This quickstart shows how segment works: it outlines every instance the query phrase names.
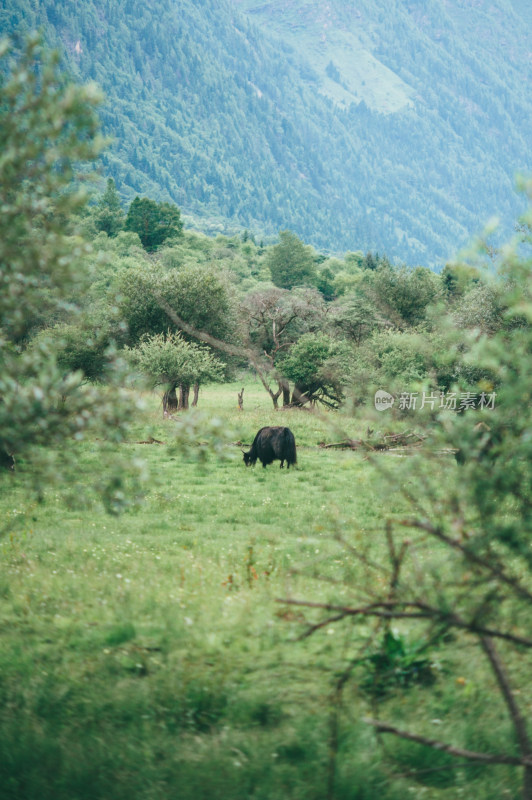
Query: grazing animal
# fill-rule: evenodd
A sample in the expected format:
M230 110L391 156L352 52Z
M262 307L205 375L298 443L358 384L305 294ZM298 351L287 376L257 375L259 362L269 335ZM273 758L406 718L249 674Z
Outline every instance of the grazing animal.
M270 464L275 460L279 459L281 463L279 468L283 469L285 460L288 469L297 462L295 438L290 429L286 427L276 426L268 426L260 429L257 433L250 449L247 453L243 451L243 459L246 466L254 466L258 458L262 463L263 468Z

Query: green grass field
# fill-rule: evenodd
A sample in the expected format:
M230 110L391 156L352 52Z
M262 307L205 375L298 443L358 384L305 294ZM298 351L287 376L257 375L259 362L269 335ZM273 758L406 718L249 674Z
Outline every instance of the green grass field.
M311 637L298 640L313 612L276 602L278 598L295 597L315 601L352 602L364 564L334 538L338 532L369 557L383 557L383 520L405 512L406 500L386 487L380 469L355 452L319 449L318 442L338 437L338 418L291 411L275 412L259 384L248 383L242 413L236 410L237 384L210 388L200 396L200 409L230 429L232 442L250 443L257 429L266 424L289 424L299 445L296 470L245 468L238 445L227 444L201 461L192 447L185 455L171 445L174 422L162 420L159 397L149 395L146 412L135 421L131 442L120 449L146 461L151 477L144 503L119 517L105 514L98 504L80 508L66 502L61 486L54 487L39 504L29 500L22 471L11 478L0 501L1 517L20 521L0 543L2 564L0 576L0 798L36 800L206 798L382 800L401 798L515 797L518 777L504 768L450 768L451 758L406 742L379 740L361 718L375 713L376 700L360 692L356 675L346 686L341 707L333 702L333 687L368 632L366 624L330 624ZM454 662L444 661L435 689L420 687L399 691L386 701L386 713L414 716L426 732L441 724L446 738L457 735L478 747L503 746L509 730L499 706L487 713L488 699L476 688L470 654L466 649ZM93 442L80 444L75 477L81 490L102 468ZM344 419L344 427L351 436L363 434L363 420ZM491 724L480 732L474 725L479 708ZM452 480L457 467L451 462L440 466L446 480ZM166 444L135 444L152 436ZM413 782L412 769L428 770Z

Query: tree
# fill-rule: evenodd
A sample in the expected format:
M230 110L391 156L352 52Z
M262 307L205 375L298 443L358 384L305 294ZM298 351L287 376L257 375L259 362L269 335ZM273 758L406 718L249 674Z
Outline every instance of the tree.
M385 265L367 271L364 280L360 285L360 290L377 308L383 318L396 327L415 326L424 320L428 306L438 301L442 296L442 287L440 277L427 268L419 267L413 269L405 267L394 268L389 265Z
M57 55L45 52L38 36L29 37L22 54L7 65L11 50L9 41L0 42L0 147L0 181L2 204L0 219L0 460L4 466L25 465L38 492L58 477L60 462L66 460L76 441L93 431L116 444L125 435L126 419L119 392L111 396L84 382L83 374L58 365L53 337L44 334L29 348L27 340L44 308L50 314L62 312L85 285L88 246L75 228L88 197L75 181L77 164L95 159L103 147L95 110L101 95L94 85L78 86L67 83L61 74ZM116 512L127 502L123 489L126 477L123 464L112 474L103 468L101 495L108 509ZM0 471L0 480L5 480L5 470Z
M109 178L107 182L107 187L105 192L100 199L96 207L95 214L94 223L97 230L105 232L110 236L116 236L118 232L124 228L125 220L125 216L121 205L120 198L113 179Z
M389 324L375 304L362 293L351 292L335 302L331 308L332 321L334 328L346 338L358 345L375 331L385 327Z
M325 267L320 271L317 286L318 289L326 301L331 301L335 298L334 274L329 267Z
M65 85L59 73L57 57L43 53L38 37L30 39L20 60L11 64L11 74L0 71L0 112L2 125L0 132L2 206L0 248L0 322L3 336L15 343L23 341L33 326L33 319L42 313L43 305L51 310L57 309L80 280L79 267L85 244L76 235L72 222L73 213L83 208L87 199L85 193L74 188L75 161L95 159L101 149L95 109L101 98L93 84L82 87ZM1 40L0 55L5 64L9 57L10 45L7 40Z
M313 633L341 618L374 626L371 656L365 639L364 652L353 653L350 667L341 679L343 686L354 669L384 664L392 624L399 626L402 640L417 638L418 650L426 655L437 646L439 659L454 657L467 645L468 659L481 661L475 672L475 692L508 717L508 727L502 748L483 726L482 709L478 705L475 730L464 730L469 739L452 742L444 740L447 720L463 718L467 696L455 693L454 703L448 702L438 740L427 727L418 731L404 725L405 706L389 704L388 714L396 713L396 719L386 720L374 717L384 703L373 704L372 717L366 720L375 730L481 765L504 764L523 769L522 800L532 799L532 742L528 727L528 679L532 657L532 549L532 374L529 355L532 350L532 258L530 248L515 242L503 251L497 284L503 302L505 325L488 337L469 333L472 343L466 358L473 363L496 374L497 399L478 386L483 411L460 414L441 412L439 443L461 449L462 465L449 468L437 454L431 470L427 451L397 478L380 465L385 478L400 489L411 510L407 516L390 515L385 532L387 560L374 559L374 553L359 553L358 546L349 550L360 562L352 604L340 598L337 603L300 603L322 609L324 617L313 623L307 633ZM434 712L431 703L441 708L441 684L436 695L425 697L427 720ZM532 182L527 186L532 201Z
M159 301L163 297L178 315L197 330L205 331L220 339L230 340L238 335L238 322L233 291L225 275L210 267L196 265L166 271L157 267L140 267L126 270L120 275L116 286L119 314L128 326L130 343L135 343L144 333L163 333L168 330L169 320Z
M481 280L481 276L478 269L474 266L461 263L452 263L445 266L440 275L445 292L448 298L451 302L465 293Z
M331 408L337 408L343 399L343 387L348 383L352 349L347 343L336 341L324 333L307 333L300 337L292 347L288 355L282 359L279 367L285 377L295 383L292 395L292 404L301 406L308 402L318 401Z
M127 325L130 346L135 346L143 335L165 334L168 330L175 332L181 329L168 314L167 307L196 332L203 332L223 342L237 342L240 334L234 295L226 276L209 267L194 266L168 270L142 267L125 271L120 277L116 286L119 318ZM194 405L197 401L199 385L195 383ZM185 338L189 340L195 336L186 330Z
M273 283L278 287L288 289L301 286L315 286L317 281L317 272L312 249L304 244L293 232L287 230L279 232L279 244L272 247L267 256L266 263L270 270Z
M475 328L487 334L492 334L503 325L503 309L497 288L484 282L477 283L457 301L453 311L453 316L457 325L462 328Z
M158 202L145 198L141 198L137 196L132 202L129 208L125 224L125 229L138 234L145 249L150 252L155 250L167 240L181 236L183 227L178 206L165 202Z
M152 379L154 386L163 385L165 389L163 397L163 415L173 411L177 407L174 401L176 388L180 386L180 408L184 409L188 408L188 398L191 385L220 379L223 373L223 365L206 347L185 340L181 333L170 333L143 337L136 348L128 350L132 363Z
M81 372L84 377L90 380L102 379L107 369L112 366L113 358L112 336L108 320L97 320L92 312L90 317L79 316L75 323L61 323L38 333L32 340L30 348L39 348L43 342L47 343L52 346L58 368L64 373Z
M284 375L278 370L278 363L302 334L322 328L325 320L326 308L321 295L315 289L295 289L291 291L275 288L250 292L243 300L242 308L248 344L263 353L267 361L267 369L258 374L276 409L282 393L284 406L290 405L290 386ZM277 388L273 389L270 384L270 375L277 384Z

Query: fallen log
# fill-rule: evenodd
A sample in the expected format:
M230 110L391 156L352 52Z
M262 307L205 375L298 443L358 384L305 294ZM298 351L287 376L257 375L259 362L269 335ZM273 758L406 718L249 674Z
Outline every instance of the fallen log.
M324 449L334 448L355 450L362 449L370 451L376 451L391 450L396 448L413 447L417 447L421 445L426 437L420 434L413 432L406 431L406 432L394 434L384 434L369 441L368 439L353 439L347 438L339 442L331 443L322 442L318 445Z
M334 443L330 443L320 442L318 446L324 449L338 448L343 449L356 449L362 445L362 440L357 440L348 439L338 442Z

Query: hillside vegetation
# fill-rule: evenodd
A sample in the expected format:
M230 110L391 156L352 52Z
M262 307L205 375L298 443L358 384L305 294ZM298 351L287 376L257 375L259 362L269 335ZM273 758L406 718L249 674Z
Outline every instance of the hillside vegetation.
M148 6L132 0L85 0L74 7L63 0L6 0L0 11L0 29L5 32L42 26L49 42L61 50L70 72L81 79L96 79L108 98L101 114L104 130L115 139L102 164L127 202L137 193L177 203L205 232L230 232L246 227L268 237L287 227L320 249L337 252L353 249L385 251L391 258L430 265L441 263L497 212L509 225L520 205L513 189L514 172L531 169L526 143L531 116L530 85L530 22L518 3L498 0L487 8L477 3L368 3L308 3L204 2L157 0Z

